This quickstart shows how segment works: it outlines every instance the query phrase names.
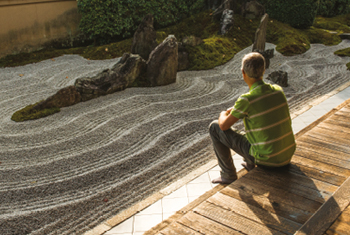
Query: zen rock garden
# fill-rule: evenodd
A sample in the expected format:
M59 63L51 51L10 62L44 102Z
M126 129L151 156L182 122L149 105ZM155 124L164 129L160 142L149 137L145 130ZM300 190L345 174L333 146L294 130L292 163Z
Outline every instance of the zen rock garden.
M33 105L30 105L14 113L11 119L15 121L22 121L44 117L60 111L60 108L65 107L123 90L129 87L150 87L167 85L176 82L176 77L177 71L186 70L189 66L189 54L183 45L188 45L194 47L203 43L202 39L194 36L187 36L182 39L182 42L178 42L174 35L169 35L163 42L158 45L156 41L156 31L154 28L154 17L150 14L145 16L135 32L131 49L131 53L125 53L119 61L110 69L104 70L92 77L84 77L76 79L75 84L61 89L55 94ZM261 17L260 25L256 32L253 46L253 50L262 54L266 60L266 68L269 68L270 61L274 53L274 49L265 50L266 35L266 31L269 18L261 4L254 0L242 5L242 13L246 18L251 19ZM233 2L229 0L225 1L216 1L212 7L215 8L214 17L220 16L220 28L217 33L224 36L231 29L234 24ZM270 80L284 86L288 86L286 75L279 72ZM277 74L280 78L275 78Z

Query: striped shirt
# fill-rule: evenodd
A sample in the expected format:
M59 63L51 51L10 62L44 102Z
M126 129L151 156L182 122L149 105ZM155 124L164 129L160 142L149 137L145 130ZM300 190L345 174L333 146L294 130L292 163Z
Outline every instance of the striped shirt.
M246 136L251 145L250 150L250 154L255 158L256 164L270 166L283 166L289 163L296 148L295 140L291 125L291 120L288 106L286 98L281 87L277 85L268 84L262 81L258 81L252 85L248 93L241 95L236 102L230 114L236 117L236 118L243 119L246 132Z

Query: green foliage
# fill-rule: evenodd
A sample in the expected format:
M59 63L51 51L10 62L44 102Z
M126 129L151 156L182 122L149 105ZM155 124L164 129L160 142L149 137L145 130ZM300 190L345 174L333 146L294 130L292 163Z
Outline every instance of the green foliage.
M318 0L319 4L317 14L325 17L333 17L339 15L347 14L350 13L350 0Z
M80 29L87 35L92 38L101 42L106 42L110 41L114 38L125 38L132 35L145 15L150 14L154 16L156 28L168 26L177 22L195 13L197 13L204 8L204 0L174 0L170 1L166 0L94 0L78 0L78 9L81 15Z
M38 110L32 108L38 103L35 104L26 106L26 107L18 111L17 111L12 115L11 120L18 122L24 122L22 121L37 119L51 115L60 111L60 109L56 107L50 109Z
M266 11L270 17L277 20L290 25L295 28L307 28L313 25L317 10L317 0L292 0L294 1L288 0L266 0Z

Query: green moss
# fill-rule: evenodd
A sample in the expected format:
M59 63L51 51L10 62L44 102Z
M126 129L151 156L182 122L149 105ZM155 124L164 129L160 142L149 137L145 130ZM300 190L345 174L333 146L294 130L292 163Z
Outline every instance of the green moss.
M350 56L350 47L348 48L347 48L340 50L334 52L335 55L342 56Z
M306 30L302 30L302 31L308 38L311 44L312 43L320 43L326 45L336 45L340 43L341 41L341 39L337 34L331 33L330 32L323 29L312 27L311 28Z
M12 115L11 120L18 122L22 122L28 120L32 120L37 119L51 115L60 111L60 108L55 107L55 108L40 110L33 109L33 108L37 103L35 104L26 106L26 107L16 112Z
M342 56L350 56L350 47L348 48L347 48L340 50L334 52L335 55ZM348 70L350 70L350 62L346 64Z
M0 59L0 67L12 67L24 65L38 62L60 56L67 54L78 54L82 56L87 59L94 60L112 59L113 58L120 57L126 52L130 52L131 47L132 43L132 39L127 39L122 41L106 45L93 47L95 46L83 47L79 48L61 49L45 49L38 51L30 53L22 53L15 55L9 55L5 57Z
M316 17L315 21L313 25L316 29L317 28L328 30L335 31L340 34L341 33L350 33L350 26L349 28L350 22L350 15L344 15L335 17L331 18L327 18L323 17L320 16Z
M268 26L266 38L267 41L276 45L276 50L282 54L288 56L305 53L310 47L310 42L307 36L300 30L272 19L269 23Z

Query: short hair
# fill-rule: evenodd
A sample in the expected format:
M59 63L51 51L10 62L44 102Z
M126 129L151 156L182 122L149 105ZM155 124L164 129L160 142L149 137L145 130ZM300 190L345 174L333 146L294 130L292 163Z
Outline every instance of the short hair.
M265 59L261 54L256 52L251 52L253 53L246 54L242 60L242 70L251 78L258 79L262 78L265 70Z

